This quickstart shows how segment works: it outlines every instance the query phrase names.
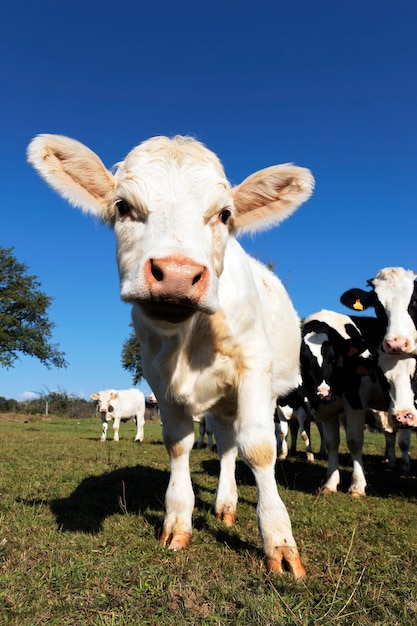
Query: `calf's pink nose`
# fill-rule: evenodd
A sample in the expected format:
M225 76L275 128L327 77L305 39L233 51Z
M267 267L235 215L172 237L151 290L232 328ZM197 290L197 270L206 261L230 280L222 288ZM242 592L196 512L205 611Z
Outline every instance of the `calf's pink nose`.
M197 263L190 259L173 256L148 260L145 267L145 279L152 297L164 299L177 299L198 300L206 289L208 278L208 271L205 266Z

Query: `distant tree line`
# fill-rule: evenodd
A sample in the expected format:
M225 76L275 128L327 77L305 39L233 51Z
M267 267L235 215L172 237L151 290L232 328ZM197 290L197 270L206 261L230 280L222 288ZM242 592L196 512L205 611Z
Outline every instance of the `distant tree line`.
M49 392L39 394L39 397L23 401L18 401L15 399L10 399L0 396L0 414L20 414L34 416L45 416L50 415L80 419L94 416L96 413L96 403L74 396L63 391L47 391Z

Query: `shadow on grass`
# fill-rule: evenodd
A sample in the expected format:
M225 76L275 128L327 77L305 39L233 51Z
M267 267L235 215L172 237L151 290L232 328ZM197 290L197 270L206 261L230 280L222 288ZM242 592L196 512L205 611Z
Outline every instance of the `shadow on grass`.
M411 463L411 472L407 475L401 472L399 459L396 470L389 470L387 465L383 463L381 455L372 455L368 454L363 456L364 471L367 482L367 496L386 498L393 496L399 496L409 499L415 499L417 495L417 462L413 459ZM318 461L311 464L301 457L292 457L282 462L278 462L276 468L276 476L278 485L284 486L288 489L310 494L317 494L326 481L327 461ZM352 478L352 462L349 454L339 454L340 491L345 494L350 486Z
M410 474L406 475L400 471L400 460L395 470L389 470L386 464L382 463L382 457L378 455L364 455L363 459L366 478L368 483L367 494L371 496L386 498L392 496L401 496L411 500L417 497L417 461L412 458ZM327 460L318 460L314 463L307 463L305 455L301 454L282 461L277 461L275 474L278 486L294 491L298 491L316 496L326 481ZM348 491L352 478L352 466L350 454L339 454L340 488L341 493ZM254 475L247 465L238 459L236 466L236 478L238 486L245 485L255 486ZM201 463L204 472L212 476L219 476L219 462L216 457L211 460L205 460ZM239 500L244 501L240 495Z
M50 507L60 531L79 532L94 534L100 532L104 521L107 517L125 512L142 515L155 530L156 537L163 521L165 492L169 481L169 471L141 465L136 465L85 478L68 497L41 503ZM240 539L236 530L208 524L205 516L214 509L215 487L208 487L204 479L205 474L217 478L219 473L219 461L216 455L211 459L202 459L199 465L203 471L192 475L196 501L194 524L196 528L209 530L217 541L224 542L236 549L254 549ZM368 485L368 494L372 497L389 497L395 495L415 500L417 494L416 463L413 459L411 475L404 478L399 471L387 471L379 456L365 455L364 462ZM276 475L278 485L290 490L316 495L325 481L327 462L308 463L302 458L293 457L282 462L277 462ZM236 476L238 487L255 485L252 471L239 459L236 465ZM340 454L341 492L347 492L351 479L350 456ZM246 499L239 488L239 501L256 507L256 492ZM33 501L24 501L26 505L35 505L40 503Z
M47 503L55 517L58 529L64 532L81 532L95 535L101 531L104 520L111 515L120 514L124 511L142 515L155 530L155 537L159 537L164 513L164 498L169 478L169 472L140 465L133 467L127 467L96 476L85 478L67 498L57 499ZM207 522L206 516L208 512L212 513L212 507L199 498L199 494L208 489L204 486L194 481L194 488L196 499L193 527L211 532L215 541L226 544L232 549L259 553L259 549L239 537L238 531L235 527L229 528ZM217 463L213 459L213 468Z
M133 467L127 467L102 474L102 475L85 478L67 498L52 500L49 505L55 517L58 528L63 531L82 532L96 534L101 530L103 522L109 516L125 511L136 514L143 514L152 525L156 520L148 519L153 516L148 513L149 509L163 510L164 496L169 481L169 472L140 465Z

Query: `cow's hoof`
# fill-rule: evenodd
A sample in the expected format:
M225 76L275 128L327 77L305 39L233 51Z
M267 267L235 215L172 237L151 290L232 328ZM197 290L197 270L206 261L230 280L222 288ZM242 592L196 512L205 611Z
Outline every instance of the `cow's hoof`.
M306 577L306 572L296 547L284 547L278 549L275 557L266 557L266 565L269 572L283 574L284 570L283 564L286 564L289 570L297 580Z
M329 494L333 494L337 493L337 490L330 489L330 488L325 486L319 489L319 494L322 495Z
M365 492L351 491L350 494L351 497L354 498L362 498L366 496Z
M217 519L219 519L225 526L229 527L233 526L236 522L236 512L221 511L216 514Z
M179 533L172 534L174 533L162 533L160 540L161 544L169 549L174 551L182 549L188 547L191 541L191 533Z

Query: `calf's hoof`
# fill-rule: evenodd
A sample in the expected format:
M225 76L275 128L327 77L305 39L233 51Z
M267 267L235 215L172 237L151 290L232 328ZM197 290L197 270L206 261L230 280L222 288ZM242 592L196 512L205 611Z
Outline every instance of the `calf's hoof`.
M266 565L269 572L275 572L280 574L284 574L284 564L286 564L289 571L293 574L294 578L299 579L306 577L306 572L296 547L281 547L276 550L276 555L273 557L266 557Z
M160 538L160 543L169 549L174 551L182 549L188 547L191 541L191 533L181 532L175 533L163 532Z

